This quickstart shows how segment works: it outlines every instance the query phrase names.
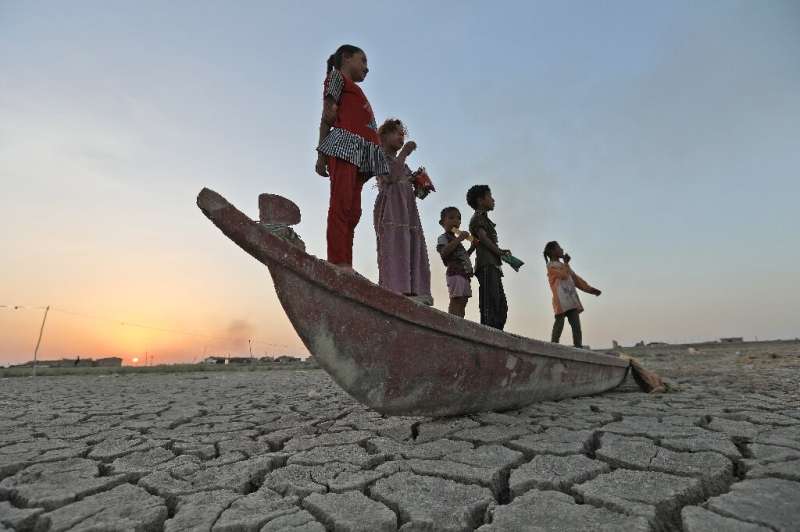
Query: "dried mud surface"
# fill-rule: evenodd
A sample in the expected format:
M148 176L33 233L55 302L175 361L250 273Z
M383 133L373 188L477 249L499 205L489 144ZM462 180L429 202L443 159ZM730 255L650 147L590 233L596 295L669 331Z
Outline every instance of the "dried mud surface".
M486 530L797 531L800 514L800 342L765 342L699 346L659 346L625 350L650 368L669 378L678 390L657 396L640 393L631 382L607 394L532 405L520 410L442 419L383 417L352 400L321 370L293 371L25 378L0 379L0 530L211 530L215 531Z

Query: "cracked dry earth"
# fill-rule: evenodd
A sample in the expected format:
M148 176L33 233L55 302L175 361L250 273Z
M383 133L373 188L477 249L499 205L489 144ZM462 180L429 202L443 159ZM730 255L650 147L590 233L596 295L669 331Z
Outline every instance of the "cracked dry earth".
M0 530L38 530L389 531L394 530L687 531L800 531L800 343L755 349L744 358L739 347L687 355L685 347L642 356L643 363L673 378L680 390L665 395L646 395L630 384L603 395L530 405L520 410L443 419L383 417L353 401L320 370L184 374L26 378L0 379Z

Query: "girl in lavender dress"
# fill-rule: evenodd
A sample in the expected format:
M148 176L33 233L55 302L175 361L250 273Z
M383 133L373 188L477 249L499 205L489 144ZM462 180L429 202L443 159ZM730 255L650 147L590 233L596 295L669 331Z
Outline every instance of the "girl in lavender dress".
M424 236L417 207L415 191L412 183L414 175L406 163L407 158L417 147L413 141L404 143L406 132L405 125L398 119L387 119L380 127L378 131L389 168L389 175L379 175L377 179L379 190L374 209L374 222L377 238L379 277L379 285L390 290L409 296L418 301L429 305L433 304L430 289L430 269Z

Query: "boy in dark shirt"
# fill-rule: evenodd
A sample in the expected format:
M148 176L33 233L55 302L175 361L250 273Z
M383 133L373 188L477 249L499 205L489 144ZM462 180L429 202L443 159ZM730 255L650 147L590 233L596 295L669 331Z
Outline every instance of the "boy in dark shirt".
M473 208L475 212L470 221L469 228L470 233L478 240L475 272L479 285L479 299L481 323L502 330L506 322L508 306L502 283L501 256L512 254L509 250L498 248L498 239L495 224L488 217L488 212L494 210L495 203L488 185L475 185L468 190L466 199L469 206Z
M468 300L472 295L470 279L473 274L472 264L467 252L464 248L462 242L471 236L468 232L460 231L461 217L460 211L455 207L447 207L441 211L439 224L444 228L445 232L437 238L437 251L440 255L446 267L446 277L450 301L448 312L462 318L465 316L465 308Z

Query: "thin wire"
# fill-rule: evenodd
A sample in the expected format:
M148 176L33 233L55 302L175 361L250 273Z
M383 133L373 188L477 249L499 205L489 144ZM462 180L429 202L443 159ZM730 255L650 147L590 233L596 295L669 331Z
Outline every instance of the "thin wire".
M33 377L36 377L36 368L37 362L38 352L41 342L46 321L47 317L50 308L48 305L45 309L45 311L39 333L34 353L33 366Z

